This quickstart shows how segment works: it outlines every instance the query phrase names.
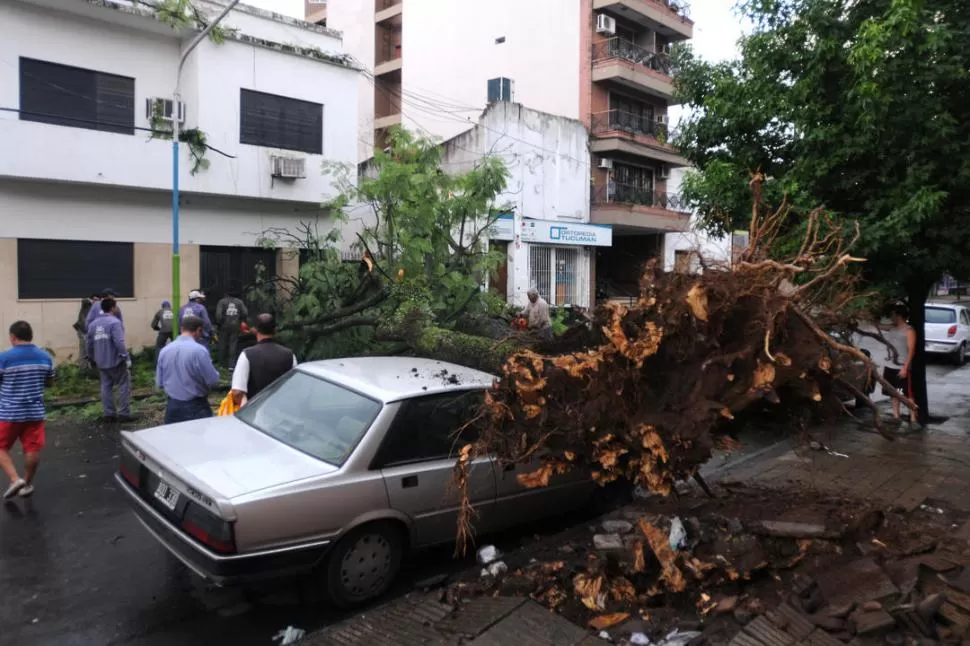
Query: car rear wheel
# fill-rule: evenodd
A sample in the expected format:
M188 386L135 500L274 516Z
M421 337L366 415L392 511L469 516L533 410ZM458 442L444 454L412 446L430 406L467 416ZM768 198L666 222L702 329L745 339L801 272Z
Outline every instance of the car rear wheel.
M326 581L327 595L333 604L342 608L357 606L386 592L400 570L405 543L403 532L391 523L379 522L362 526L353 530L340 540L331 553L326 566Z
M953 357L953 361L956 365L961 366L966 363L966 347L964 343L961 343L958 348Z

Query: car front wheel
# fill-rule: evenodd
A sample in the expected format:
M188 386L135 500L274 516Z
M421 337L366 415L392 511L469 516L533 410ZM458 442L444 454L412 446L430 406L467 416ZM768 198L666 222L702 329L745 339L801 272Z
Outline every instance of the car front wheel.
M329 556L326 567L326 583L327 595L333 604L342 608L354 607L383 594L388 589L400 570L405 543L402 530L387 521L364 525L353 530L340 540Z

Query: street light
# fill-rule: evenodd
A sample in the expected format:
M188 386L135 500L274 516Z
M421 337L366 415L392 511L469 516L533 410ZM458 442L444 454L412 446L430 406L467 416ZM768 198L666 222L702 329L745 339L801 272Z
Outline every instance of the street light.
M180 80L184 65L188 56L224 17L238 4L240 0L231 0L221 13L213 20L198 34L194 38L182 52L180 57L173 96L173 125L172 142L173 164L172 197L172 281L173 307L181 307L180 282L180 265L179 218L180 214L179 195L180 130L178 117L180 98ZM175 324L172 331L173 339L179 335L179 325Z

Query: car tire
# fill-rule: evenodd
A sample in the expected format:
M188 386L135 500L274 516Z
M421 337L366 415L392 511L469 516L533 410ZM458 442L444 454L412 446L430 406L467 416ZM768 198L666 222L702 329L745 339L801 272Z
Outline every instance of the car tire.
M325 583L327 597L332 604L340 608L352 608L383 595L393 582L399 572L406 543L403 530L390 522L374 522L355 528L342 538L329 554L325 568Z
M963 366L966 362L966 347L964 343L961 343L956 351L953 356L953 363L958 366Z

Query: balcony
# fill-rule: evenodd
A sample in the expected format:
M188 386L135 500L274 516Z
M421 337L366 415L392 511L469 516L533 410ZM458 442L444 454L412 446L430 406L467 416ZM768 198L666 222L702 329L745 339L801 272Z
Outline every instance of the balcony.
M625 19L655 31L673 40L691 39L693 35L693 23L688 16L688 6L685 0L593 0L593 7L594 11L607 10Z
M643 92L668 100L673 99L674 89L669 55L648 49L622 38L616 37L594 44L592 50L593 71L592 69L592 81L614 83L636 91Z
M400 27L402 23L403 8L403 4L402 0L376 0L375 11L375 22L382 25L394 27Z
M613 154L618 153L638 157L645 157L665 163L672 166L688 166L688 161L678 154L675 148L666 143L668 133L666 124L651 118L617 110L611 110L592 115L592 131L593 139L590 145L590 151L599 154Z
M592 194L591 223L611 225L619 232L676 232L689 230L690 213L679 195L610 181L607 185L594 190Z

